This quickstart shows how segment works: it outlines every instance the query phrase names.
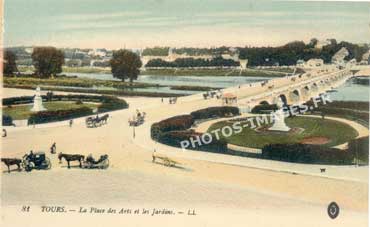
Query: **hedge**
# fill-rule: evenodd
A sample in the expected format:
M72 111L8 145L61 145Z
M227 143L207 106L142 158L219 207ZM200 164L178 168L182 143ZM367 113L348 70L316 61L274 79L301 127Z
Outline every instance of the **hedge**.
M85 116L93 114L93 112L90 108L86 107L83 107L75 109L67 110L45 111L42 111L31 114L30 118L28 119L28 123L29 125L34 124L46 123L51 122L67 120L74 118L82 117Z
M172 131L179 130L184 130L188 129L193 125L194 121L193 117L190 115L181 115L173 117L172 117L153 124L151 127L151 130L152 138L156 138L152 136L158 135L156 134L161 133Z
M369 137L367 136L368 137L363 137L351 140L348 144L348 152L350 153L357 159L365 164L368 164L369 162Z
M158 138L158 142L172 146L179 147L181 147L181 141L187 140L194 139L203 135L202 133L195 132L192 130L180 130L176 131L171 131L160 134L162 135ZM216 152L221 153L225 153L227 150L227 142L223 140L218 140L214 139L211 143L199 145L198 143L194 143L194 147L190 145L187 149Z
M195 138L198 136L202 136L202 133L197 133L192 130L188 130L193 126L195 120L194 116L199 117L219 116L223 116L226 114L234 113L233 114L239 113L239 109L235 107L231 108L230 107L222 108L217 107L215 108L209 108L194 112L189 115L181 115L169 118L159 122L152 124L151 129L151 135L152 139L157 141L168 145L177 147L181 147L180 142L191 138ZM223 140L214 140L209 144L204 144L200 146L197 143L195 147L189 146L188 149L216 152L223 153L227 152L227 142ZM205 112L210 110L210 114Z
M276 111L278 108L276 104L262 104L254 106L252 110L250 111L255 114L260 114L268 112Z
M2 115L2 125L5 126L12 126L13 124L13 120L11 116L6 115Z
M353 154L347 151L335 148L327 148L316 145L300 144L271 144L263 147L262 152L262 158L283 161L302 163L317 164L352 164L354 159Z
M205 119L217 117L224 117L240 115L240 112L238 107L223 106L221 107L211 107L195 111L190 113L190 114L194 119L195 120L201 119Z
M6 98L2 99L2 105L4 106L15 105L22 104L26 104L33 103L33 96L21 96L19 97L14 97ZM44 98L43 99L44 101Z

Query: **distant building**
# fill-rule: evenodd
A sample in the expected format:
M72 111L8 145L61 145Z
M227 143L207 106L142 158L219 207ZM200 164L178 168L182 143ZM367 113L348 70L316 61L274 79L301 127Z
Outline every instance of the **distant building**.
M305 63L305 61L301 59L297 61L296 66L299 67L304 67Z
M176 59L189 58L200 59L211 60L215 57L212 55L188 55L187 53L179 54L175 53L172 48L169 48L168 55L166 56L158 56L144 55L140 54L143 65L144 66L151 60L156 59L160 59L164 61L171 62L175 61Z
M349 54L349 50L348 52L347 48L343 47L341 49L334 54L331 60L332 63L335 64L339 65L344 64L345 64L345 60L344 60Z
M315 46L315 48L320 49L324 48L323 47L331 44L331 42L328 38L327 40L319 40Z
M362 65L369 65L370 63L370 50L362 56L362 59L360 63Z
M90 50L88 53L89 56L93 56L104 57L107 55L107 51L104 49L93 49L95 50Z
M223 54L220 56L224 59L230 59L235 61L239 61L239 55L236 53L232 54Z
M311 59L307 61L304 65L305 68L316 68L324 66L324 61L321 59Z
M32 47L28 47L24 49L26 53L31 54L33 53L33 48Z

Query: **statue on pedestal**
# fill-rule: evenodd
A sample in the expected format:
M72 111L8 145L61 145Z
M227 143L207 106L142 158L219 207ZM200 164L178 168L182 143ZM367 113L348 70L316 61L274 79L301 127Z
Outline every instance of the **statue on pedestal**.
M31 110L33 112L37 112L46 110L47 109L43 106L42 102L41 91L40 87L37 87L36 89L36 93L34 99L33 106Z
M285 115L283 109L283 104L284 104L280 96L277 103L278 110L274 112L274 121L273 126L268 129L268 130L273 131L279 131L286 132L290 131L290 128L286 125L285 120Z

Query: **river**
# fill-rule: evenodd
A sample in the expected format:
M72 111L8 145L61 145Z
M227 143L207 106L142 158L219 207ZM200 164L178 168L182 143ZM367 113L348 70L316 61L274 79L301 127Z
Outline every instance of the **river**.
M137 91L157 92L166 93L189 94L197 93L200 91L192 91L172 90L169 86L177 85L190 86L205 86L218 88L222 88L241 85L240 84L262 81L272 79L271 77L249 77L227 76L179 76L157 75L140 75L137 82L165 85L167 87L159 87L137 88L130 90ZM369 97L370 90L368 85L359 84L353 79L349 79L341 86L335 89L337 92L331 92L330 96L332 100L343 101L369 101L370 95ZM80 78L85 78L107 80L116 80L111 74L91 73L64 73L68 76L76 76ZM94 87L94 89L107 89L102 87Z

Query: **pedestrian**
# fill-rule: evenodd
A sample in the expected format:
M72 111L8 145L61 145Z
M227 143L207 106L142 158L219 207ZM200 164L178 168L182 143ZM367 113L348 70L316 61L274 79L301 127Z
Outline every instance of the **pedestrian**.
M7 132L6 129L3 129L3 133L2 137L6 137L7 136Z
M56 152L56 143L54 142L50 148L50 152L51 154L55 154Z
M69 123L69 127L72 127L73 123L73 119L70 119Z
M152 154L152 162L154 163L156 158L155 153L156 153L156 149L155 148Z

